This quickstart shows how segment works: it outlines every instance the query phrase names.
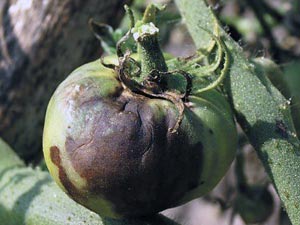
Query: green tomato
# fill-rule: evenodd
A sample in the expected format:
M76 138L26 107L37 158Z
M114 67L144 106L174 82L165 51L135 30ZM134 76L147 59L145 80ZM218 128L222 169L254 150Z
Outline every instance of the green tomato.
M82 66L71 73L67 79L61 83L51 98L47 110L43 138L43 149L46 163L51 175L58 184L69 196L82 205L103 216L115 218L146 216L153 214L168 208L182 204L206 194L217 184L227 171L235 155L237 141L237 137L235 125L230 108L225 98L214 89L195 96L191 94L184 103L184 111L182 121L176 132L170 132L170 128L174 127L178 118L178 108L171 102L164 99L154 98L133 92L123 86L115 70L103 66L98 60ZM109 57L104 60L114 63L115 57Z

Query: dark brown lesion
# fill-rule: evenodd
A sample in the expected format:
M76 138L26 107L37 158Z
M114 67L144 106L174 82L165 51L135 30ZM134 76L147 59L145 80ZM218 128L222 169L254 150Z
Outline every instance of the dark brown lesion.
M178 110L178 117L173 127L169 127L168 131L172 133L177 133L183 119L185 106L184 102L187 102L192 89L192 78L190 74L184 71L180 70L171 71L167 72L163 72L153 69L144 81L141 83L139 83L132 78L132 72L128 71L130 66L128 65L131 63L136 64L139 69L139 67L135 61L130 56L130 52L126 52L124 56L119 60L119 66L115 68L119 75L119 79L124 87L124 89L128 89L135 93L151 98L155 98L162 99L172 102ZM165 78L176 73L182 75L186 81L186 88L185 93L179 93L174 90L168 90L167 85ZM137 74L142 70L138 70Z
M168 108L160 99L152 98L124 90L120 96L114 97L86 99L75 113L74 118L81 118L86 112L93 113L91 118L92 122L78 127L78 121L74 120L66 136L64 150L77 174L87 181L87 185L84 191L90 194L83 199L68 178L59 157L59 150L56 146L52 147L51 159L59 169L59 177L61 182L68 191L69 195L79 202L86 203L91 196L100 196L113 204L112 210L128 217L153 214L176 204L178 200L182 198L186 192L200 185L199 180L202 168L203 148L202 143L191 144L187 132L182 126L178 127L178 133L175 135L168 131L176 122L176 109L170 103ZM188 121L198 121L197 117L188 108L184 111ZM165 116L157 116L158 111ZM93 212L102 209L92 208ZM71 132L76 128L76 132Z
M201 142L193 145L189 143L186 132L179 128L177 135L172 135L167 129L176 121L175 112L167 114L164 119L158 120L155 113L158 108L148 105L145 98L131 96L130 99L120 98L103 105L104 100L101 98L101 110L93 118L95 130L92 134L93 138L90 137L91 133L87 131L87 127L82 131L80 136L66 136L65 148L75 170L82 178L86 179L88 192L100 196L113 203L113 210L119 214L128 217L153 214L171 206L175 206L176 202L183 197L186 192L197 187L199 183L199 178L201 174L203 154L203 147ZM84 106L90 110L90 104ZM108 135L107 130L112 130ZM94 101L93 106L98 104ZM194 116L188 113L189 117Z
M58 167L59 175L59 179L62 184L67 191L67 194L71 196L74 200L78 200L77 201L83 197L79 190L78 190L70 180L67 175L65 170L61 163L60 151L58 147L56 146L52 146L50 149L50 156L52 163Z

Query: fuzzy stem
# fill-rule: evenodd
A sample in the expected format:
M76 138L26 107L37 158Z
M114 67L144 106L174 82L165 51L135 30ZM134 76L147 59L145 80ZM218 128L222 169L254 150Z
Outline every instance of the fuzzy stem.
M144 14L143 20L137 22L135 26L132 30L133 36L138 45L138 53L140 57L141 61L141 69L142 71L139 80L142 81L148 76L151 71L156 70L163 72L167 72L167 66L162 52L158 42L158 34L159 30L154 24L157 10L161 9L155 5L151 4L147 8Z
M245 57L240 47L220 28L222 37L230 52L231 62L226 89L231 99L238 120L248 137L251 143L255 148L277 190L280 197L291 220L294 225L300 224L300 152L299 141L295 136L295 131L291 116L289 107L286 100L264 75L254 71L254 65L249 62ZM198 48L205 46L209 42L211 37L204 31L200 27L206 28L212 31L215 23L213 12L207 6L204 0L176 0L176 3Z
M149 35L142 40L138 41L140 49L140 52L139 52L141 59L142 77L144 78L153 70L157 70L163 72L167 72L167 67L157 39L157 35L151 36L153 35Z
M146 9L143 16L143 23L148 23L152 22L155 23L156 17L156 13L158 9L158 7L154 4L150 4Z

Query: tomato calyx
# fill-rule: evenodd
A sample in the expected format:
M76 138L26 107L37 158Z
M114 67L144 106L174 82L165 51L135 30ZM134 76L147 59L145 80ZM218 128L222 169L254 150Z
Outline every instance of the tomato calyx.
M152 98L164 99L169 101L173 103L177 107L179 114L176 122L174 127L168 129L172 133L176 133L182 121L184 113L184 109L185 107L184 102L188 101L188 96L191 92L192 82L190 74L183 71L162 72L155 69L151 71L149 75L144 79L142 83L138 83L133 79L131 79L129 74L127 66L128 62L133 60L130 56L130 54L128 51L124 56L120 58L119 62L119 66L117 68L119 78L124 88L124 89L128 89L132 92L145 96ZM183 75L187 82L185 93L179 93L175 91L166 89L166 86L163 80L163 76L171 75L175 72L179 74Z
M172 102L178 110L178 118L174 127L168 129L172 133L176 133L181 123L189 94L197 95L215 88L220 85L226 76L230 64L228 51L225 44L218 35L218 24L216 24L214 33L204 29L212 38L212 42L206 50L198 50L196 56L188 60L173 59L171 64L165 59L158 42L159 29L155 25L157 12L165 8L155 4L150 4L146 9L141 20L136 21L132 11L128 6L124 6L131 23L131 27L124 36L119 39L116 44L116 53L118 57L118 63L114 64L106 64L102 59L102 65L115 70L124 89L128 89L132 93L151 98L163 99ZM200 66L201 61L214 51L216 51L214 62L205 66ZM101 30L96 23L92 23L93 30ZM132 39L136 46L135 48L128 48L128 43L132 43ZM137 59L130 56L137 49ZM171 84L173 79L177 80L175 85ZM216 72L220 74L214 76Z
M116 49L119 60L119 64L116 66L112 64L105 64L102 59L103 65L109 68L113 68L117 73L120 81L124 89L129 89L132 93L145 96L151 98L155 98L167 100L173 103L178 110L178 117L174 126L168 130L172 133L176 133L183 119L185 106L184 103L188 101L188 97L191 92L192 86L192 78L190 74L182 70L168 71L168 69L157 39L159 29L154 24L156 12L162 8L152 4L147 7L142 20L135 23L132 11L127 6L125 8L131 20L131 24L132 28L118 41ZM176 73L184 77L186 84L185 91L182 93L175 89L170 89L168 86L168 77L172 75ZM138 62L131 57L130 58L131 53L128 49L124 54L122 48L123 43L127 41L130 37L133 37L137 44L139 51L140 62Z

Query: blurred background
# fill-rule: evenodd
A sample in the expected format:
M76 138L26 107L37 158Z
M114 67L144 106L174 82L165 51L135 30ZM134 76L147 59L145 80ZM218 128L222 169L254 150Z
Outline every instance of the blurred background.
M163 0L112 0L108 1L96 0L0 0L0 136L11 145L18 154L29 165L38 166L46 170L42 157L42 133L45 111L50 97L59 83L76 67L107 54L109 50L95 38L88 26L88 20L92 18L113 28L112 34L119 37L129 29L129 20L124 14L123 4L130 4L138 18L149 2L158 2L167 4L165 12L159 15L160 41L164 50L178 57L187 57L197 51L183 23L173 1ZM209 2L226 31L242 46L247 56L256 62L267 67L268 77L290 102L296 128L300 128L300 0L210 0ZM241 225L245 224L286 225L291 224L279 199L254 150L240 130L237 157L227 174L214 190L206 196L174 209L167 210L162 213L184 225Z

